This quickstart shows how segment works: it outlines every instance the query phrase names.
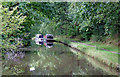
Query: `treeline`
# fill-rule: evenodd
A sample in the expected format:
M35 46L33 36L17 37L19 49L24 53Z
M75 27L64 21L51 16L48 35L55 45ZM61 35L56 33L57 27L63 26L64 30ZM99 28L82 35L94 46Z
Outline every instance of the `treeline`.
M38 16L39 18L36 20L40 23L41 29L40 27L40 32L44 34L49 33L51 33L55 35L64 35L72 37L76 37L77 36L81 39L86 40L90 40L90 39L94 41L104 41L110 39L114 38L112 37L118 38L119 32L117 31L120 31L120 24L119 19L120 21L120 14L119 16L120 10L120 3L114 2L108 2L104 3L96 2L79 2L75 3L65 2L56 3L58 2L50 3L39 3L35 2L37 3L31 3L30 6L34 8L31 8L38 13L39 13ZM116 39L116 43L117 41L119 39Z
M110 38L117 34L120 29L120 21L119 23L120 17L119 15L120 11L120 4L118 3L114 3L110 2L108 3L75 3L71 4L70 8L69 9L69 17L73 20L71 26L74 26L70 32L73 32L72 35L80 35L81 38L84 38L88 40L91 39L96 39L97 42L97 40L102 41L107 37L107 38L110 37ZM75 30L77 25L77 29L75 32L74 28ZM74 13L72 12L70 11L74 11Z
M106 2L102 3L98 2L78 2L74 3L68 2L30 2L32 3L26 2L19 2L21 3L15 2L3 2L0 7L1 8L0 17L2 17L1 26L2 33L1 31L0 34L2 37L2 42L1 47L4 48L16 48L30 45L30 39L35 36L30 33L31 28L37 24L35 23L39 24L40 29L40 33L44 34L51 33L55 35L63 35L72 37L76 37L76 36L83 40L91 40L91 39L95 41L104 41L111 38L116 36L118 39L119 32L117 31L120 31L120 21L119 23L120 17L119 15L120 11L120 3L114 2Z

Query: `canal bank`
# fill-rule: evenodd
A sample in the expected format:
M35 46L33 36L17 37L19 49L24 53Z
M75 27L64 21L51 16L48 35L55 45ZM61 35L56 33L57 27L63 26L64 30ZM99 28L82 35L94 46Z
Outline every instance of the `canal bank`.
M77 40L76 42L74 39L67 38L63 37L65 38L58 37L60 38L56 38L56 40L60 40L65 42L72 46L73 47L77 48L79 51L96 60L100 62L108 67L109 67L116 70L117 71L119 71L120 67L118 59L119 59L120 54L118 52L118 47L113 46L100 43L86 42L85 41L83 42L84 41L81 42ZM90 45L91 44L93 45Z

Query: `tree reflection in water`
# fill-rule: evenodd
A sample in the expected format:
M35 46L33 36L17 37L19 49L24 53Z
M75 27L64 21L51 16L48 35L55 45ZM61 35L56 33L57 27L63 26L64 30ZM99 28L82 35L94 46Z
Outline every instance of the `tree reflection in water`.
M98 74L99 75L103 75L112 74L111 72L105 71L97 67L93 66L93 64L89 63L92 61L88 61L87 57L81 54L78 55L80 56L77 56L71 52L70 48L67 48L66 46L59 44L55 44L54 47L50 48L46 48L45 46L39 47L39 49L35 51L29 51L25 53L24 52L16 53L9 53L9 54L5 60L3 60L3 74L6 75L37 75L85 75L89 74L90 75L94 75ZM13 58L8 58L11 56Z

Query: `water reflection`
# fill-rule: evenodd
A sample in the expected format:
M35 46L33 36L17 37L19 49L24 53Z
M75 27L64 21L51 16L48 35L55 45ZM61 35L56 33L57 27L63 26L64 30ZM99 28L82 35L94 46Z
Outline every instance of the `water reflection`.
M37 51L28 53L29 52L24 53L24 57L20 58L22 57L13 57L15 58L13 59L9 59L8 57L5 58L7 59L3 60L3 74L6 75L12 75L10 74L15 75L52 75L50 74L55 75L88 75L86 74L93 75L106 75L111 74L109 75L113 74L113 73L106 71L98 67L96 67L89 61L93 61L91 60L87 60L90 59L81 54L80 56L77 56L71 52L71 50L65 46L60 44L55 44L54 47L50 48L51 49L44 47L45 46L39 48L39 50L37 50ZM15 61L13 60L15 59L18 58L20 60ZM15 56L15 54L13 55ZM5 55L7 56L9 55Z
M25 54L25 52L21 51L16 52L12 51L13 52L8 52L7 51L6 56L8 60L12 60L17 62L21 59L24 58Z

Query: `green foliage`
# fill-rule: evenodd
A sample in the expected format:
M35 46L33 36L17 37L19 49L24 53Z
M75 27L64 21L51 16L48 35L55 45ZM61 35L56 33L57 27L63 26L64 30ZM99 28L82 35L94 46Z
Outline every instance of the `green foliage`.
M79 28L79 34L86 38L90 38L92 34L93 35L98 36L98 38L100 38L104 36L108 36L112 37L113 35L118 33L118 30L120 26L118 25L120 25L119 20L120 17L119 16L120 9L117 8L120 8L119 3L110 2L106 3L88 3L90 2L84 3L84 2L82 3L71 3L70 7L69 8L69 17L73 20L72 22L73 24L77 22L79 25L78 24ZM73 29L75 32L74 28ZM76 32L78 32L77 30Z
M0 8L1 8L1 13L0 15L2 19L1 24L1 30L2 32L0 34L2 36L1 40L2 38L2 43L0 44L3 49L5 48L6 49L16 49L16 48L25 46L29 45L30 35L30 30L31 26L35 23L34 22L32 18L34 17L30 16L32 14L28 11L30 10L27 10L25 6L26 6L26 3L14 3L4 2Z
M2 30L1 34L2 36L4 49L5 47L5 46L9 48L10 46L12 49L12 46L16 47L19 45L28 46L29 44L29 40L33 37L34 37L36 33L31 33L33 32L30 30L34 30L31 28L35 28L32 26L36 26L38 28L35 30L39 31L37 33L40 33L45 34L50 33L56 35L76 36L80 36L80 38L85 38L83 39L90 40L88 39L93 38L97 41L98 40L102 41L103 37L111 37L116 34L118 33L120 22L119 23L120 18L119 14L120 10L119 7L120 9L119 3L111 2L102 3L88 2L79 2L75 3L63 2L56 3L58 2L29 2L31 3L23 2L22 3L16 2L6 2L2 3L3 8L1 6L2 10L1 15L3 19L2 20L1 28ZM15 41L16 38L21 38L21 37L25 40L23 41Z
M10 12L8 8L6 8L0 7L2 9L1 12L2 21L1 24L1 28L2 32L0 34L2 37L2 48L11 48L15 49L16 47L21 45L22 47L22 41L18 40L21 39L20 36L21 35L20 32L21 32L20 29L24 28L24 26L20 26L20 24L24 22L24 18L25 20L26 16L21 16L22 14L21 15L19 11L16 11L17 7L13 8L12 12L11 10Z

